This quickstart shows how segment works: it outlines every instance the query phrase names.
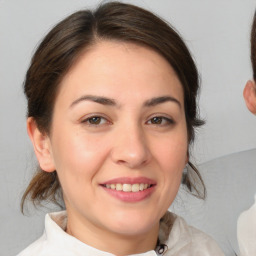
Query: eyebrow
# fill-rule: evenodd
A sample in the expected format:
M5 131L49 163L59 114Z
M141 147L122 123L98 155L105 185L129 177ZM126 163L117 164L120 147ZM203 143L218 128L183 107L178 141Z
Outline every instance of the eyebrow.
M155 105L161 104L167 102L172 102L176 103L181 109L181 104L178 100L173 97L169 96L162 96L160 97L156 97L146 101L144 104L144 106L148 107L157 106Z
M72 102L73 103L69 106L72 107L83 101L90 101L98 103L104 105L111 106L115 106L117 105L115 100L113 99L108 98L99 96L87 95L85 95L83 96Z
M115 100L110 98L99 96L89 95L85 95L83 96L82 96L71 103L70 108L71 108L79 103L83 101L90 101L98 103L103 105L110 106L117 106L117 104ZM173 97L169 96L159 96L161 97L156 97L148 100L144 102L143 106L146 107L151 107L167 102L172 102L176 103L181 109L181 104L178 100Z

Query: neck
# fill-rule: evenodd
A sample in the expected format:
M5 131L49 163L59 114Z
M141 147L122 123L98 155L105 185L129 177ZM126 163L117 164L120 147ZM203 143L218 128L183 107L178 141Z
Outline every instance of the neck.
M68 219L66 232L71 235L75 237L82 242L86 244L99 250L111 253L119 256L135 254L146 252L150 250L154 250L156 246L158 237L159 229L159 224L152 227L150 231L140 234L133 235L119 234L113 232L108 230L104 230L100 227L95 226L91 223L86 222L86 223L82 220L77 219L77 216L73 218L69 216Z

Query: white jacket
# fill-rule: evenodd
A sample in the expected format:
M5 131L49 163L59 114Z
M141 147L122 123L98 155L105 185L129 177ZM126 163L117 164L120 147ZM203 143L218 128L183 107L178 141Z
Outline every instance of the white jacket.
M168 212L165 219L161 222L159 236L160 243L164 243L166 245L164 252L159 251L159 248L140 254L136 254L136 256L155 256L159 255L170 256L224 256L215 241L204 233L192 227L188 226L184 220L172 213ZM55 213L47 214L45 218L45 231L41 238L36 241L18 255L19 256L114 256L113 254L101 251L85 244L74 237L65 232L67 220L67 216L65 211Z

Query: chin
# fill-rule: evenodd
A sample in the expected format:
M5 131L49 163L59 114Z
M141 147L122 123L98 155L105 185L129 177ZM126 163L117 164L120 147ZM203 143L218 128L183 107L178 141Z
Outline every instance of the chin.
M124 214L121 216L115 216L113 219L113 215L110 220L111 225L107 225L112 229L113 232L120 234L129 236L140 235L148 232L159 224L160 216L159 219L150 215L142 215L137 213L137 214L130 215ZM115 220L114 222L112 221Z

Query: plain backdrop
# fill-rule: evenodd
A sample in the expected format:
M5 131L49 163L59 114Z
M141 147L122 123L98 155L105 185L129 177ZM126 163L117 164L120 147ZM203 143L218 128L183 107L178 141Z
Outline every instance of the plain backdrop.
M201 75L201 83L200 110L201 116L207 121L206 125L197 132L197 136L193 151L193 157L198 164L223 156L238 152L256 148L256 117L249 113L245 106L242 95L243 88L247 80L252 77L249 47L250 27L256 4L255 0L159 0L135 0L133 1L126 1L143 7L159 15L169 22L180 32L191 51L194 57ZM54 24L73 12L82 8L94 7L98 1L88 0L0 0L0 203L0 255L14 255L34 239L41 234L43 225L42 213L33 211L30 217L23 216L18 209L21 196L36 166L31 145L26 134L26 102L22 90L22 83L32 55L39 42ZM27 235L27 229L32 230L32 235Z

